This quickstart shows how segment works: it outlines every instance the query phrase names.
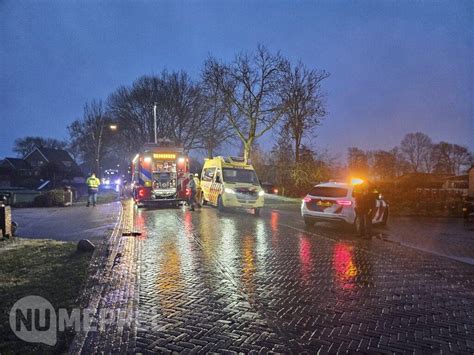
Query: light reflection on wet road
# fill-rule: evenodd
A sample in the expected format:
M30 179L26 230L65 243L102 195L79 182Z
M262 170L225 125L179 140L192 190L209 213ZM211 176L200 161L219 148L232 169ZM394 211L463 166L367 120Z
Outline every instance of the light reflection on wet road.
M135 226L143 232L139 309L140 321L137 344L139 350L163 351L191 349L205 351L233 350L247 352L253 350L296 351L321 349L393 351L443 349L442 328L450 322L459 322L459 311L466 316L462 321L466 328L449 328L449 336L456 337L456 346L465 348L473 325L473 269L447 260L421 254L379 241L363 241L355 239L348 230L331 228L306 230L297 213L268 211L259 219L243 211L220 213L212 208L204 208L193 213L186 210L136 210ZM420 328L426 340L408 335ZM424 326L430 333L425 335Z

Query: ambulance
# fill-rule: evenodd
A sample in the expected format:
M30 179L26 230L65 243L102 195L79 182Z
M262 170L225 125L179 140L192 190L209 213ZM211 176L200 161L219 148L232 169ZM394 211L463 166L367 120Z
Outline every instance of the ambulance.
M189 198L190 192L187 187L189 172L189 160L183 148L173 144L169 141L164 140L158 143L147 143L135 157L132 162L132 195L138 207L157 205L178 205Z
M201 205L210 204L215 206L221 211L227 208L239 208L252 209L256 216L260 216L260 210L264 204L264 191L261 186L254 169L252 165L246 164L243 158L217 156L211 159L205 159L201 176Z

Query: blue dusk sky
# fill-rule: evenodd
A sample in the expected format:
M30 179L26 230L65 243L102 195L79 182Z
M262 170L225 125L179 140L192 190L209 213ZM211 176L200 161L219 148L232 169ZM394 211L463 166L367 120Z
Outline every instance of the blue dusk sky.
M203 61L210 54L229 62L237 52L254 50L259 43L295 61L301 59L308 67L327 70L332 75L324 84L329 112L312 143L320 149L328 149L330 153L344 157L348 146L357 146L364 149L389 149L398 144L406 133L420 131L427 133L435 141L443 140L465 145L474 151L473 84L474 1L157 1L34 1L0 0L0 159L12 153L13 139L29 135L37 135L62 139L67 138L67 125L81 116L84 103L92 99L106 99L118 86L131 84L140 75L158 73L164 70L185 70L197 80ZM274 139L270 134L259 143L268 148Z

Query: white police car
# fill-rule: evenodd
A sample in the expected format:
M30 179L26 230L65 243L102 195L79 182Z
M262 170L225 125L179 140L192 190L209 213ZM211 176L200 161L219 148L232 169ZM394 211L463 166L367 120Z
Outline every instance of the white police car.
M357 220L355 210L355 200L353 193L355 184L331 182L315 185L302 201L301 210L301 214L307 226L313 226L317 221L334 222L344 222L357 228ZM387 223L389 210L388 205L380 196L376 201L376 208L372 222L374 224L378 223L384 225Z

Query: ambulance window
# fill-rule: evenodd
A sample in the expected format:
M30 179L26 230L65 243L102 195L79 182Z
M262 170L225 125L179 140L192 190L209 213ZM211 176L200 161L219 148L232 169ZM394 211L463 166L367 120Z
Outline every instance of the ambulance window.
M225 182L232 183L238 183L236 182L245 183L249 183L258 185L259 181L256 175L255 171L247 169L225 168L223 170L223 177Z
M202 178L204 181L212 181L213 177L215 173L216 168L215 167L213 168L208 168L204 169L203 173Z

